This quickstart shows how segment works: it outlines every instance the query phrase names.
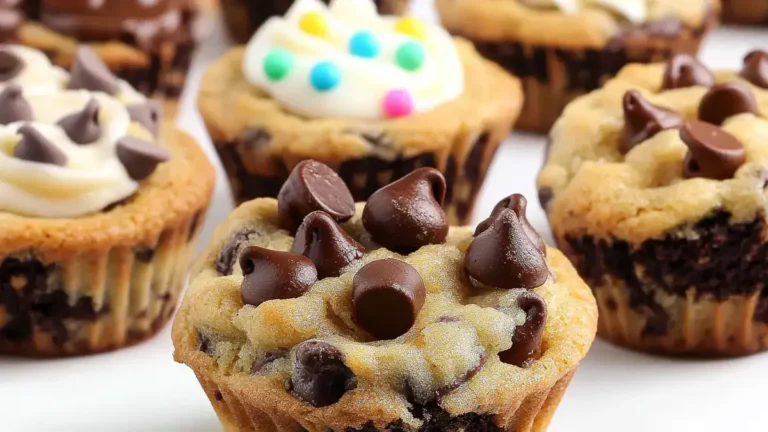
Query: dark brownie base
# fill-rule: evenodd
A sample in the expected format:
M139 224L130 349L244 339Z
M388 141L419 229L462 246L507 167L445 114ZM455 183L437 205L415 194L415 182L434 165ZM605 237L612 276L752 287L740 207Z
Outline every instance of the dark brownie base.
M421 419L425 422L420 428L416 429L411 428L401 421L394 422L383 429L376 428L372 423L368 424L361 428L347 428L344 432L458 432L502 432L502 429L495 425L494 415L473 413L469 413L458 416L452 416L443 409L437 403L429 403L425 405L414 405L413 415L417 418Z

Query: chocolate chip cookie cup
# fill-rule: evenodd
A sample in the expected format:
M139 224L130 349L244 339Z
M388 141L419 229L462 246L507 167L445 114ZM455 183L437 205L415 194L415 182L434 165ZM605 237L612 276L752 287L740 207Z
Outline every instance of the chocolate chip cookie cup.
M659 1L587 0L579 2L558 0L435 0L442 23L448 30L473 42L480 53L499 64L522 80L525 94L525 105L517 125L519 129L535 132L547 133L566 105L575 98L598 88L627 64L665 61L673 52L696 54L704 37L717 23L717 10L711 0L677 1Z
M629 66L603 88L572 103L552 130L548 159L539 176L538 185L557 243L594 291L600 307L599 336L632 349L671 355L702 356L738 356L768 349L768 291L765 280L768 246L765 236L768 168L768 79L765 52L755 52L747 56L742 72L712 72L689 56L678 55L665 64Z
M298 0L285 17L273 17L256 33L247 47L236 48L214 63L203 77L198 106L227 173L237 203L260 197L275 197L293 168L302 160L319 160L334 169L348 185L356 201L364 201L377 189L421 167L435 167L443 173L448 183L446 210L453 224L466 224L470 220L475 200L497 149L509 131L523 103L519 81L479 55L467 41L451 39L443 30L412 18L380 17L371 0L333 0L328 7L316 0Z
M127 87L115 96L88 89L104 83L104 64L80 63L72 77L51 65L43 54L23 47L5 46L0 51L0 60L18 65L13 76L6 73L0 81L0 355L51 357L81 355L112 350L141 341L155 334L169 320L177 305L196 237L211 196L214 176L212 167L193 139L150 115L151 108L123 103ZM98 59L83 53L82 58Z
M488 219L474 232L468 228L449 227L442 204L446 186L444 177L434 168L423 168L376 192L367 203L355 206L343 182L329 167L307 160L294 171L278 199L258 199L241 205L219 229L198 263L173 329L175 359L193 369L227 431L285 432L290 431L545 431L575 370L593 342L597 321L595 301L586 285L560 251L547 248L525 218L526 200L518 194L501 201Z
M722 15L723 21L727 23L764 25L768 25L768 1L764 0L722 0Z

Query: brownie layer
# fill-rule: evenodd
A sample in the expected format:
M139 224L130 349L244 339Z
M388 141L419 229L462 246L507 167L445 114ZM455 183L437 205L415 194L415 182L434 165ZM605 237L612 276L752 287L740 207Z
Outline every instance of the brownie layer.
M722 17L724 22L729 23L749 24L768 25L768 0L722 0Z

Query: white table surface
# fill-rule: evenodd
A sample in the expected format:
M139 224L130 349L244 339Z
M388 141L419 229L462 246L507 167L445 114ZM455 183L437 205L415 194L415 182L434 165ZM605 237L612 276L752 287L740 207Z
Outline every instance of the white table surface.
M74 359L40 361L0 357L0 432L218 432L220 427L215 415L192 373L187 367L173 362L169 327L165 328L156 338L141 345L113 353ZM755 432L768 430L768 354L733 360L709 361L687 361L648 356L620 349L598 340L576 375L551 425L550 432ZM551 241L548 227L543 213L536 204L535 176L541 164L544 138L515 132L502 146L490 170L477 213L481 217L488 214L498 200L514 192L523 193L533 201L528 213L531 223ZM746 51L758 46L768 49L768 31L746 28L722 28L710 37L703 51L704 62L714 68L738 68ZM202 47L190 72L191 83L184 96L180 125L197 137L209 155L214 156L211 144L194 106L194 95L204 66L217 57L228 43L220 27ZM219 172L219 186L202 238L203 242L232 208L219 163L213 158ZM416 14L431 15L421 2Z

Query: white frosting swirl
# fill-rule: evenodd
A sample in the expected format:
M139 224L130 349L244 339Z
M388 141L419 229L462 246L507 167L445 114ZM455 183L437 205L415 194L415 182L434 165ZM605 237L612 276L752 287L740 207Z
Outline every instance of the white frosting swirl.
M604 8L621 15L631 22L636 23L640 23L647 20L648 10L647 0L521 0L523 4L534 7L556 7L562 11L569 14L574 14L586 8L595 7Z
M449 34L442 28L410 19L419 28L417 32L402 31L402 18L379 16L372 0L331 0L329 7L318 0L297 0L285 17L273 17L262 26L246 47L243 70L246 79L253 85L267 93L287 110L311 118L345 117L371 119L402 116L431 110L462 95L464 87L463 68L456 48ZM330 62L340 76L334 88L319 90L313 79L313 69L322 62ZM268 74L264 66L268 56L277 50L291 58L288 72L277 80ZM352 41L359 32L365 32L367 37L375 41L374 55L369 56L353 55ZM398 54L406 43L415 52L424 54L419 66L408 68L402 66ZM307 15L313 15L322 27L321 35L305 31Z

